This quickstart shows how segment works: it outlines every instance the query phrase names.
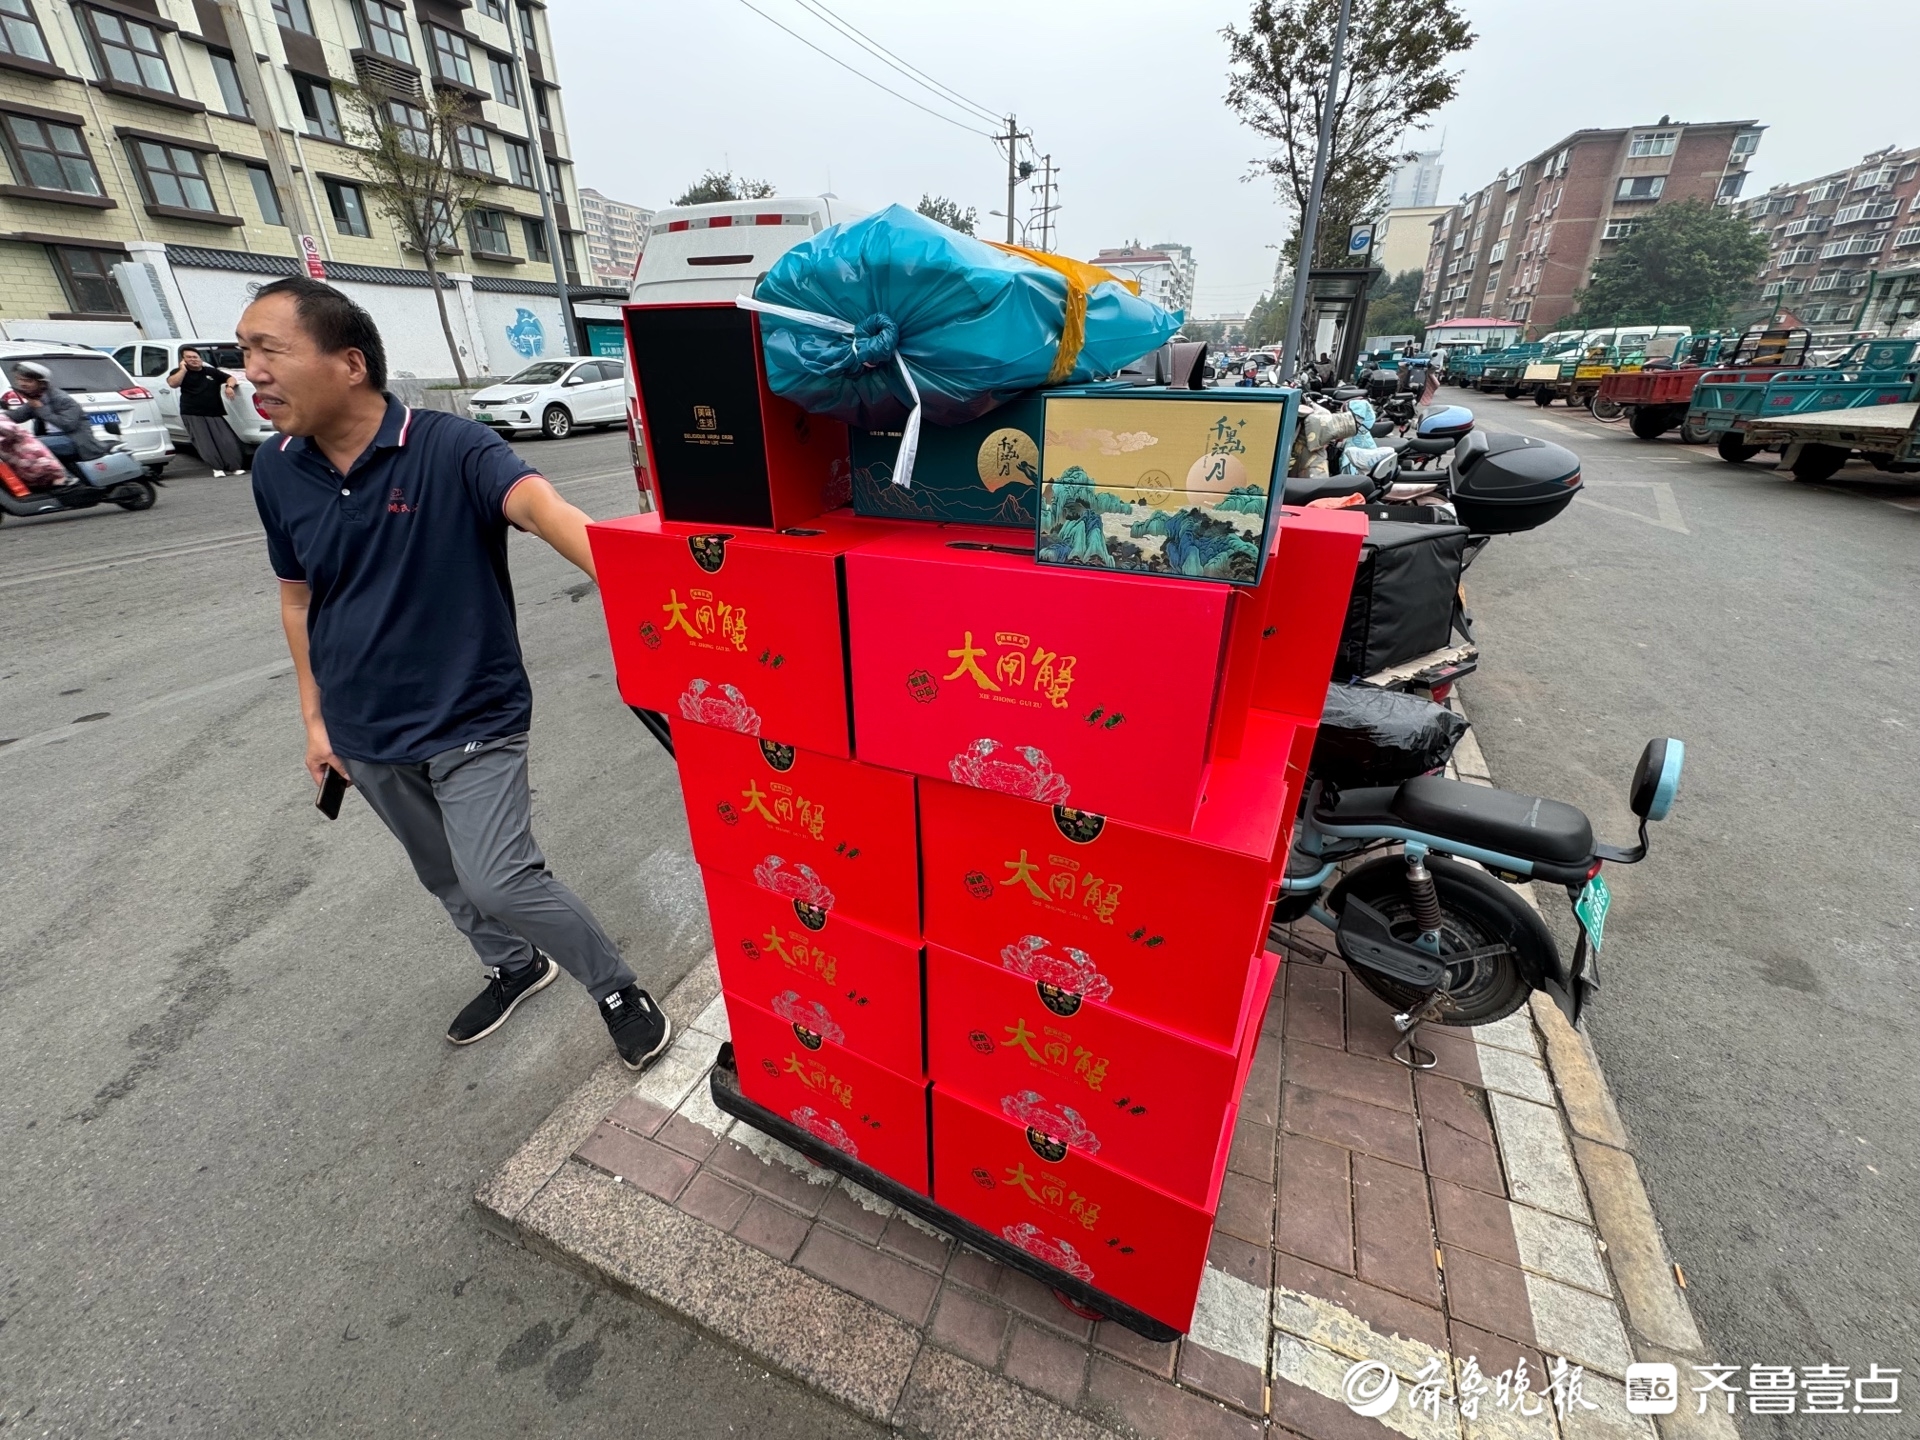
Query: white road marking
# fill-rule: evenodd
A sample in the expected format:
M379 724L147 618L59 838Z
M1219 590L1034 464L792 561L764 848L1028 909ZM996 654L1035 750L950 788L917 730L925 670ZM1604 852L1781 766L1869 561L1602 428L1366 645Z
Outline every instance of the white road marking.
M104 719L88 722L74 722L20 738L0 748L0 763L20 752L83 735L112 730L130 720L185 704L232 687L292 673L292 661L288 656L275 661L238 672L183 690L135 704L123 710L113 712Z
M1643 481L1610 481L1588 480L1585 488L1645 489L1652 492L1657 514L1650 516L1640 512L1604 503L1583 493L1575 497L1577 503L1683 534L1691 534L1683 519L1678 501L1669 482Z

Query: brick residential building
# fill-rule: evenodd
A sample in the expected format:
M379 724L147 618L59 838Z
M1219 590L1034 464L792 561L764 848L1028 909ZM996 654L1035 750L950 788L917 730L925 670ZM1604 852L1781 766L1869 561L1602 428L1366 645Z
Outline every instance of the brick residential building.
M1663 118L1655 125L1577 131L1470 194L1434 222L1419 305L1428 320L1488 316L1524 322L1529 337L1547 332L1574 309L1574 294L1588 284L1594 264L1660 204L1692 199L1730 203L1737 200L1764 127L1751 120L1689 124Z
M398 98L450 90L460 95L469 120L458 140L462 162L488 180L480 205L443 249L442 269L461 287L459 314L473 361L516 364L506 333L541 293L557 295L537 180L544 179L555 204L568 280L579 282L582 231L545 7L534 0L267 0L239 6L206 0L0 0L0 183L0 241L0 308L9 319L126 322L130 313L111 268L132 259L152 265L172 303L201 294L179 323L225 333L248 280L305 271L301 237L310 237L331 279L379 288L358 293L404 349L417 328L444 354L422 266L368 194L343 130L342 83L376 84ZM435 365L432 349L396 364ZM233 280L214 300L212 271ZM249 34L231 34L229 20L243 21Z
M1852 166L1806 181L1777 186L1743 203L1743 213L1769 235L1770 257L1762 279L1762 297L1780 317L1802 323L1823 339L1839 339L1859 331L1899 329L1920 314L1920 285L1912 272L1920 265L1920 150L1888 147L1865 156Z
M580 194L589 264L596 282L604 285L625 287L630 280L654 214L653 210L615 201L590 188L582 188Z

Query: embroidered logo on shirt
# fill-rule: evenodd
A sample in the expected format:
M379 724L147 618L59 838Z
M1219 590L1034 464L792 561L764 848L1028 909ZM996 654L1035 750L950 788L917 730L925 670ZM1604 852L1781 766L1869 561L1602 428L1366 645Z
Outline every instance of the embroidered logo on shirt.
M415 514L417 509L407 499L402 488L396 486L391 489L388 507L388 514Z

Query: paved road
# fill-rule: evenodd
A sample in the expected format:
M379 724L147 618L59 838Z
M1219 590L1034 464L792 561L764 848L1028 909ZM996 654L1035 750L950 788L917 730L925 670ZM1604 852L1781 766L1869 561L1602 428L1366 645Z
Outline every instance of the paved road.
M1565 410L1476 396L1481 425L1570 444L1584 457L1587 491L1561 518L1534 534L1495 541L1468 577L1485 658L1464 697L1500 783L1582 804L1616 844L1632 838L1624 787L1641 744L1656 733L1683 736L1689 748L1678 803L1643 866L1609 868L1618 902L1608 924L1604 988L1590 1026L1708 1343L1724 1363L1903 1365L1909 1418L1920 1405L1920 1041L1920 665L1920 485L1890 485L1857 461L1827 488L1798 485L1764 459L1734 468L1703 447L1644 442ZM1748 1437L1861 1435L1866 1420L1742 1420Z
M479 988L477 968L374 817L354 800L333 825L312 811L271 580L246 486L181 462L155 510L8 523L0 531L0 742L0 839L10 880L0 912L0 1273L0 1430L17 1435L532 1435L819 1436L869 1432L802 1390L746 1364L676 1322L612 1297L478 1229L467 1196L610 1050L603 1026L576 988L557 984L492 1041L458 1052L443 1042L444 1023ZM516 536L512 556L536 700L536 820L553 864L593 903L648 985L663 993L708 945L672 767L616 700L597 600L551 551ZM579 505L602 517L634 508L623 436L596 436L524 447Z

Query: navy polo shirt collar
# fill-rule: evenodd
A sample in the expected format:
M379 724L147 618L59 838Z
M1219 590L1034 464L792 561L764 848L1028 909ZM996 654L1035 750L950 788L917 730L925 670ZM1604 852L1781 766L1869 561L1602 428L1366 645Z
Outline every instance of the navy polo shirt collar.
M382 422L371 443L349 470L349 476L366 464L381 450L405 448L412 426L413 411L390 393L384 392L387 405ZM318 464L333 474L331 464L307 436L286 436L277 448L304 465Z

